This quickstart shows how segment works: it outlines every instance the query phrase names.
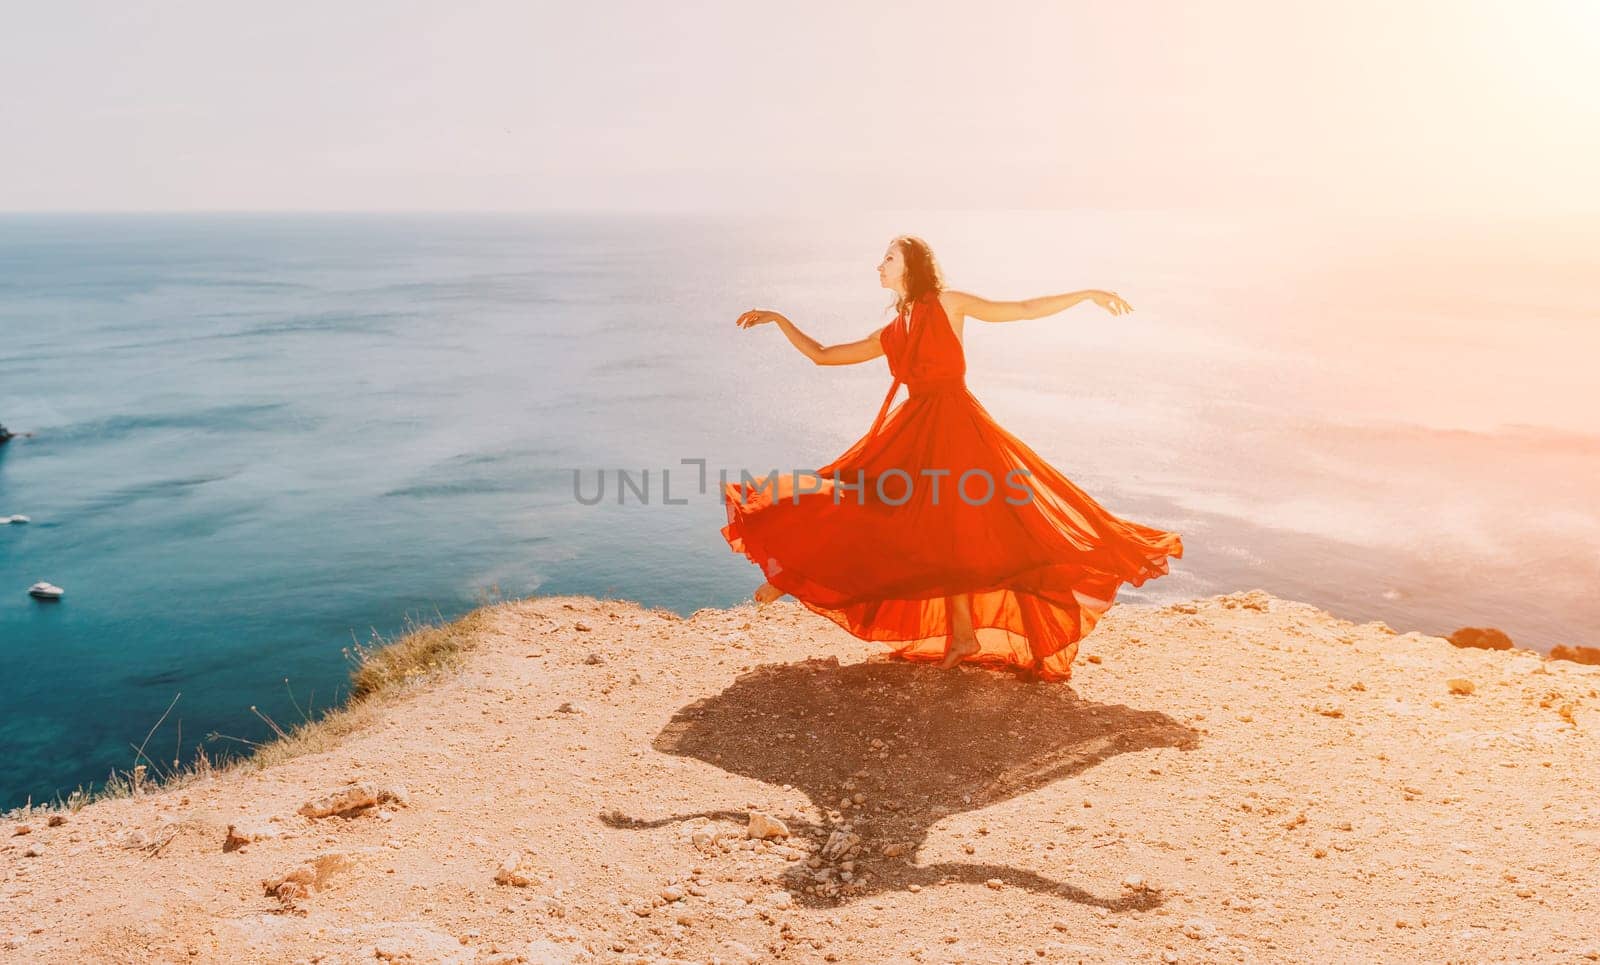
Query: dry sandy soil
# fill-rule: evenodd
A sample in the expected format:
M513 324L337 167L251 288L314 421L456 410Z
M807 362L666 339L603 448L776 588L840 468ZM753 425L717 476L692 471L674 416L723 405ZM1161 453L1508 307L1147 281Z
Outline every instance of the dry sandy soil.
M1255 591L1160 607L1116 606L1085 643L1071 683L1026 683L1002 672L894 662L791 601L676 617L623 602L548 596L498 605L460 672L421 683L332 750L136 797L96 802L52 825L44 812L0 824L0 960L36 962L956 962L1582 961L1600 959L1600 669L1514 651L1458 650L1441 639L1345 620ZM367 782L378 803L322 818L299 812L350 782ZM789 837L749 838L751 811L781 819Z

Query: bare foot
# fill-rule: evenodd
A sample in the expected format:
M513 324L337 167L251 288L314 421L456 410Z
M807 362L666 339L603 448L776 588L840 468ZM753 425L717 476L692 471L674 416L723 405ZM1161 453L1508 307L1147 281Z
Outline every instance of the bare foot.
M784 591L774 586L769 582L765 582L755 590L752 597L758 605L764 605L773 601L784 595Z
M951 642L947 647L943 660L939 664L940 669L951 669L966 658L978 652L980 647L975 637L969 637L958 639L953 636Z

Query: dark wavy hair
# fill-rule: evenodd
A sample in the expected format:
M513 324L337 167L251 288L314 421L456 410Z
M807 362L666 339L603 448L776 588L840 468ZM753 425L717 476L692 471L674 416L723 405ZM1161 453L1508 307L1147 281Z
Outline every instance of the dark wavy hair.
M907 292L904 297L897 295L891 304L897 313L906 309L908 305L929 293L941 293L944 289L944 281L937 261L928 243L920 237L909 235L902 235L895 238L892 243L899 246L905 266L904 284Z

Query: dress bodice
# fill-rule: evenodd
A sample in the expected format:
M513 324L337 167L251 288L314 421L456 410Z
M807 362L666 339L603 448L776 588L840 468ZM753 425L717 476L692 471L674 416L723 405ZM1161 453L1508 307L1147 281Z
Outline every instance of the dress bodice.
M935 291L921 296L897 316L883 331L879 338L894 379L869 433L875 434L886 417L899 386L905 384L912 399L943 392L964 392L966 364L963 347Z
M907 384L913 395L917 394L919 383L963 378L966 370L963 348L939 300L937 293L929 292L917 299L884 330L881 340L891 373L899 381Z

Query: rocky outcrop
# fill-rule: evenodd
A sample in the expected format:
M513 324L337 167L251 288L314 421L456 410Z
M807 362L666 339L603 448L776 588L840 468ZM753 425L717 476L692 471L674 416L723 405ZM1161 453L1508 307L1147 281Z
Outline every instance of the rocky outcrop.
M1593 665L1600 665L1600 648L1583 646L1556 645L1551 651L1549 657L1553 660L1566 660L1582 664Z
M1510 650L1514 648L1514 644L1507 634L1498 629L1492 628L1464 627L1452 632L1448 638L1454 646L1462 648L1494 650Z

